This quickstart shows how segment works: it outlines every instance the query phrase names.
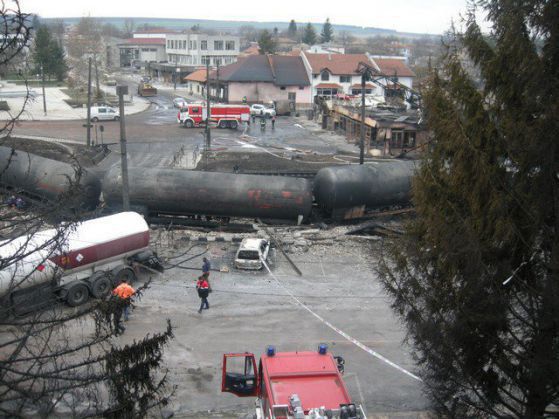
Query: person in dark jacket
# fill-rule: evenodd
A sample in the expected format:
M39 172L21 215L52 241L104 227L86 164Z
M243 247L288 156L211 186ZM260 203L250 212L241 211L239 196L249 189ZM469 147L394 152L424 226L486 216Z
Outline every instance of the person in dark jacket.
M211 264L209 260L205 257L203 257L203 261L202 272L208 279L211 268Z
M205 277L206 276L200 276L198 279L196 286L197 291L199 296L201 300L201 304L198 313L201 313L203 309L209 309L209 304L207 300L209 293L209 286L208 282Z

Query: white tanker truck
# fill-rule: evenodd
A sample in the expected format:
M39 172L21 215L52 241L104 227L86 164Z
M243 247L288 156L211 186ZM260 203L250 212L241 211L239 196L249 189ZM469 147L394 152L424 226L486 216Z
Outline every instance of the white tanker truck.
M139 214L132 212L124 212L86 221L70 227L43 231L0 242L0 317L10 314L21 315L52 304L57 300L65 301L69 306L77 306L85 303L91 297L102 298L108 295L112 288L124 278L131 280L135 279L134 264L138 263L161 272L163 268L156 254L149 249L149 226Z

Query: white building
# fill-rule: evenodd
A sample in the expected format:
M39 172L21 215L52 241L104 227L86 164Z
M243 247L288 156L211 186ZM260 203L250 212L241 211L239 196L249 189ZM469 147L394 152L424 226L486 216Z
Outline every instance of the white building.
M315 54L329 54L327 53L336 54L345 54L345 49L343 46L339 46L327 44L315 44L310 47L307 52Z
M361 95L361 75L358 71L360 63L365 63L377 69L384 77L374 81L367 82L365 86L365 95L382 97L393 95L398 88L397 82L412 89L415 75L412 70L408 68L404 61L405 57L384 57L378 58L363 54L338 54L334 53L324 54L315 54L302 51L301 55L309 73L313 91L312 95L327 98L342 95Z
M318 96L327 98L345 94L346 95L356 95L361 93L361 75L357 72L360 62L372 64L368 56L364 54L315 54L304 52L301 55L310 73L310 79L312 84L313 96ZM365 93L368 95L378 96L383 94L383 88L378 84L367 82Z
M207 61L211 66L225 65L236 62L239 54L240 38L236 36L224 35L217 36L202 34L173 34L166 37L166 50L168 62L180 65L193 66L199 66L206 65Z

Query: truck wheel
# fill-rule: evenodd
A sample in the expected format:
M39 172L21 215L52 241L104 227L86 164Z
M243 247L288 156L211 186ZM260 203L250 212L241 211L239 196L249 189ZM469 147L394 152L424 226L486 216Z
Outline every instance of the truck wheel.
M97 122L100 120L96 117L94 117L90 120L93 122Z
M221 119L218 123L217 128L222 129L225 127L224 121L221 121Z
M96 298L101 299L105 297L111 292L112 284L109 278L105 272L100 272L93 275L89 278L91 294Z
M127 267L122 267L124 268L117 268L117 269L112 272L114 272L113 285L116 286L124 279L125 279L130 283L136 280L136 276L134 272L131 268Z
M187 120L184 122L184 126L187 128L193 128L194 125L192 120Z
M73 307L81 305L88 301L89 297L89 290L86 284L82 282L77 282L72 284L67 288L67 292L66 299L67 304Z
M238 122L236 121L231 121L230 124L229 128L230 127L232 129L237 129L238 127Z
M114 117L114 121L119 121L120 117L116 116Z

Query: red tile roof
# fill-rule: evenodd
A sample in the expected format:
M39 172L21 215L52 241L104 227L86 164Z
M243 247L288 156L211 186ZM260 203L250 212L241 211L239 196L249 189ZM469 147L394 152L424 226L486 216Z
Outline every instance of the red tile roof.
M130 38L125 40L124 44L135 45L160 45L164 46L165 44L165 39L163 38Z
M366 83L365 88L368 89L375 89L376 87L375 85L370 83ZM349 88L354 89L361 89L361 85L359 82L358 84L354 84Z
M309 62L312 69L312 74L319 74L324 69L328 69L332 74L339 75L357 75L357 69L360 62L370 63L369 58L364 54L318 54L304 53Z
M202 83L206 83L207 79L207 72L206 68L199 68L193 72L183 78L184 81L192 81ZM215 78L216 74L216 70L212 69L210 69L210 78Z
M251 45L246 49L240 52L240 54L241 56L258 55L260 54L260 49L257 43L254 43Z
M334 83L321 83L316 86L317 89L331 89L333 88L342 89L342 86L338 84Z
M415 73L407 66L403 60L397 59L389 59L373 58L374 62L377 64L380 69L381 73L387 76L410 77L416 77Z

